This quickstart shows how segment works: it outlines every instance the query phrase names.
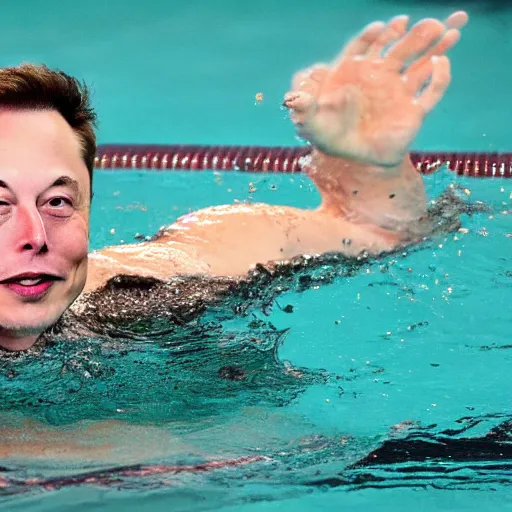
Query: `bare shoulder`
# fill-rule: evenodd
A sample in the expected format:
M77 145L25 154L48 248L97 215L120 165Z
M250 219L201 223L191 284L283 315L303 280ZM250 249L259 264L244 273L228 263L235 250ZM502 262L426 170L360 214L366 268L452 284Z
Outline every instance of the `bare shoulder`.
M285 216L293 213L303 211L291 207L281 206L276 206L263 203L243 203L241 202L228 205L221 205L213 206L191 212L178 218L175 223L168 227L171 229L177 225L195 223L207 220L216 220L220 221L232 217L245 217L249 218L271 216Z
M88 275L84 293L90 292L101 287L110 279L118 275L133 275L166 279L175 275L208 274L210 270L208 264L201 260L194 245L162 240L164 243L157 241L146 242L134 244L108 247L90 254L89 256Z

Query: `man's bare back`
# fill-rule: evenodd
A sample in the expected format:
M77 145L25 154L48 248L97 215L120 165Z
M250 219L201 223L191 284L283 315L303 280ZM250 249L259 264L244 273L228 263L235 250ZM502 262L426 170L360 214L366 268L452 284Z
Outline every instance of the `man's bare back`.
M418 240L418 231L425 231L421 220L425 214L426 208L421 177L409 163L404 172L407 176L392 176L372 177L366 181L359 176L344 178L342 183L352 185L348 191L339 191L338 211L325 204L314 210L262 204L240 204L211 207L185 215L159 234L154 241L128 245L109 247L90 255L86 292L99 287L108 279L120 273L165 278L175 275L201 274L215 276L242 276L256 264L271 261L288 260L298 255L340 252L350 257L366 254L374 256ZM357 171L352 164L349 169L352 174ZM328 165L324 161L322 171L327 171ZM378 214L376 219L371 217L373 211Z

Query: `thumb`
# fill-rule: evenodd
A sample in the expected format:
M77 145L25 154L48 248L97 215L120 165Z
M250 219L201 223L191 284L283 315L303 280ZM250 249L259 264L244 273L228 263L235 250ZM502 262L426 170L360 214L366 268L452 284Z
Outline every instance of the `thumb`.
M285 95L283 106L291 110L291 117L293 122L297 124L302 124L305 122L306 118L313 107L315 102L313 97L309 94L301 91L290 92Z

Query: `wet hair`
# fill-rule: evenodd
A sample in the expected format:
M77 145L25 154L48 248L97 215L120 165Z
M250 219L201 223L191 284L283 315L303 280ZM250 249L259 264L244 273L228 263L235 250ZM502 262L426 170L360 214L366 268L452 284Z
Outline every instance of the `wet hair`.
M4 107L21 110L53 110L58 112L66 121L76 134L81 144L82 150L82 157L89 173L92 194L92 183L94 164L96 153L96 114L90 103L90 94L86 84L71 76L59 70L52 70L44 65L28 64L22 64L15 67L0 68L0 108Z

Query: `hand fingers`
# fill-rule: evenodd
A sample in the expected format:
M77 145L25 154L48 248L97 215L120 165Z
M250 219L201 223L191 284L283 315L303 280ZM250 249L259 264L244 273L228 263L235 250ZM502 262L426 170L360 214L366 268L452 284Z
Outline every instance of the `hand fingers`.
M376 48L382 47L382 37L384 40L384 47L394 41L392 34L398 24L398 29L401 35L406 31L400 32L402 24L409 17L403 16L397 16L390 21L387 25L380 21L373 22L367 26L354 38L346 45L337 61L347 57L352 57L360 55L365 55L373 45L377 45ZM468 14L464 11L457 11L449 16L445 21L446 28L460 29L466 25L469 19ZM423 20L423 22L430 22L438 20ZM422 21L418 25L422 26ZM376 54L378 50L372 53Z
M339 61L348 57L353 57L366 54L368 49L385 29L386 28L386 24L380 21L371 23L367 26L354 38L345 46L337 60L339 63Z
M407 27L409 19L408 16L398 16L391 19L391 20L373 43L369 47L366 53L367 56L376 57L380 57L386 47L400 39L407 31Z
M409 73L417 70L426 64L430 67L432 57L438 55L443 55L454 46L460 39L460 32L456 29L449 29L436 44L417 60L412 63L408 68L407 72Z
M429 78L432 72L432 57L438 55L443 55L456 45L460 39L460 29L464 27L467 23L469 18L465 11L457 11L449 16L444 22L448 29L437 43L416 61L412 62L405 73L404 79L406 80L411 91L416 92L422 87Z
M435 46L419 59L412 63L405 73L404 78L407 82L411 90L415 92L428 80L432 72L432 57L443 55L457 43L460 39L460 32L456 29L450 29L445 33L441 39Z
M445 21L445 24L448 28L459 29L463 28L467 23L469 19L468 14L464 11L457 11L449 16Z
M300 90L314 94L318 91L320 85L326 77L329 70L328 66L324 64L317 64L307 69L298 72L293 76L292 83L292 90Z
M410 60L422 54L440 38L445 31L445 25L436 19L424 19L418 23L401 39L389 49L385 56L391 68L399 70Z
M430 112L441 99L449 85L451 79L450 68L450 62L447 56L434 56L432 59L432 78L430 83L420 95L416 101L419 106L421 106L425 113Z

